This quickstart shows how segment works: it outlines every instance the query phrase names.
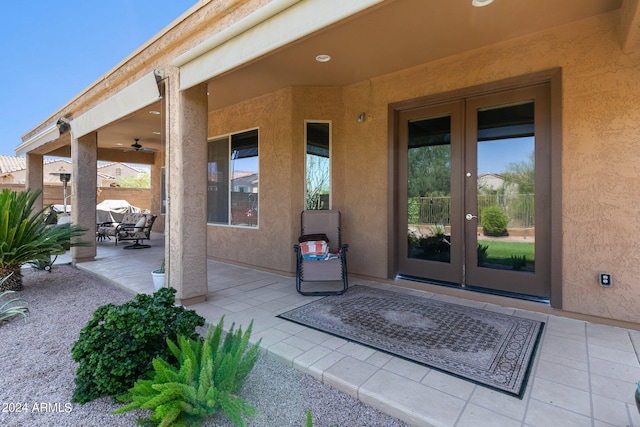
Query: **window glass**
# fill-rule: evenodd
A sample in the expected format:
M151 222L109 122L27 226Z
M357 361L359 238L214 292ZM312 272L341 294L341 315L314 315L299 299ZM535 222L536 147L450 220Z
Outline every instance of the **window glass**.
M310 210L329 209L331 201L330 196L331 183L330 180L330 123L326 122L306 122L306 161L305 165L306 177L305 202L305 208Z
M258 130L252 130L246 132L235 134L209 142L208 155L208 222L216 224L244 226L254 227L258 225L258 204L259 186L258 163Z

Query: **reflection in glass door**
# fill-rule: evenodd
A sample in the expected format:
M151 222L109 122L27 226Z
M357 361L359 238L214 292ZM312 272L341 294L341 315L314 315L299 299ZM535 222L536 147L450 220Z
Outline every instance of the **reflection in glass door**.
M408 167L408 190L407 188L409 233L408 244L408 257L446 263L450 263L451 235L450 219L451 201L451 185L450 181L451 171L450 116L409 120L409 143L407 159Z
M423 277L427 269L431 279L447 282L459 282L462 278L462 266L461 247L463 243L462 220L462 209L460 193L460 178L462 125L461 121L463 104L459 101L447 104L402 113L403 125L399 134L407 143L402 149L400 167L404 172L402 192L403 196L401 219L399 234L406 236L400 244L402 270L408 275Z
M494 292L514 294L536 298L548 298L550 294L550 196L549 173L550 157L548 85L532 87L472 98L399 113L399 137L398 271L401 276L476 288Z
M535 272L535 156L534 101L528 101L520 104L482 109L478 110L477 167L477 183L476 212L478 212L478 256L477 265L480 267L528 272Z
M465 119L466 126L465 141L465 272L464 285L490 290L547 299L550 295L550 172L550 157L548 85L541 85L466 100Z

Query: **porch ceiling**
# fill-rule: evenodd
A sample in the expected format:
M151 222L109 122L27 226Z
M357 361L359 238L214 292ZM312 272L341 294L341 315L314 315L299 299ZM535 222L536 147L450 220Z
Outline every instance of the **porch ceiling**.
M286 87L301 85L326 86L344 86L502 41L523 36L622 8L623 1L634 2L638 0L498 0L483 8L472 7L470 0L387 0L378 5L213 79L208 82L210 111ZM128 150L136 137L142 146L156 150L163 149L161 135L162 117L148 112L162 110L159 101L99 130L98 136L99 158L107 160L147 163L154 161L152 155ZM68 139L61 138L32 152L40 154L70 156ZM330 62L320 63L314 59L320 54L331 55Z
M490 5L480 8L472 7L471 0L389 0L320 32L298 41L242 67L209 81L209 109L213 110L282 88L296 85L343 86L467 51L540 31L618 9L623 5L621 0L496 0ZM332 59L324 64L315 60L317 54L329 54Z

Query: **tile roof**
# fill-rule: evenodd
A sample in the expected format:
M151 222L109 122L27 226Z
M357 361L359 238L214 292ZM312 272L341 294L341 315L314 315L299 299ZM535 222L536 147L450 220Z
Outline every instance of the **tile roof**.
M4 174L21 170L26 169L26 157L22 156L22 157L11 156L5 155L0 155L0 174Z

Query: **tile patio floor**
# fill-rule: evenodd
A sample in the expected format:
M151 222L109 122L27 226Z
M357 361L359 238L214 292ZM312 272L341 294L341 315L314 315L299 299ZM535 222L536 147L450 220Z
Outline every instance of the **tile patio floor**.
M245 327L254 318L253 341L262 338L262 350L283 362L410 424L418 426L593 426L640 426L640 418L633 399L635 384L640 378L640 332L541 313L438 294L395 287L386 284L352 278L350 284L380 287L544 321L546 325L535 359L525 395L521 400L357 344L280 319L276 315L312 301L315 297L303 297L295 292L294 278L282 276L208 260L209 293L207 302L190 307L214 324L224 314L226 326L234 322ZM150 273L163 257L163 237L155 234L150 249L127 251L109 241L98 244L98 255L95 261L79 264L79 268L94 273L135 292L153 292ZM68 256L61 256L56 263L69 262Z

